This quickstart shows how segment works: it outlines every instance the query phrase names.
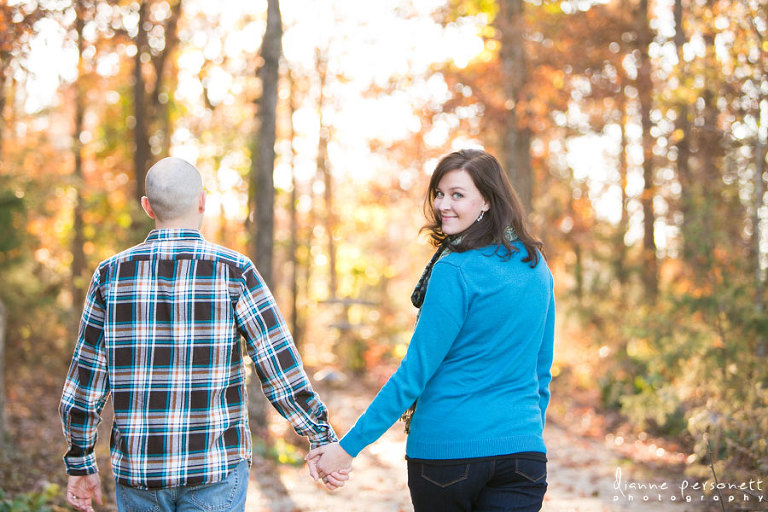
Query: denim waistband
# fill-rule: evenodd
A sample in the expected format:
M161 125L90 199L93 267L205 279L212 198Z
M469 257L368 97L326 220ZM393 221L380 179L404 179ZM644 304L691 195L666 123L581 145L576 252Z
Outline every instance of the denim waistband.
M425 459L404 457L410 462L420 463L434 465L447 465L462 464L515 458L531 460L542 462L547 462L546 454L541 452L520 452L516 453L481 457L454 459Z

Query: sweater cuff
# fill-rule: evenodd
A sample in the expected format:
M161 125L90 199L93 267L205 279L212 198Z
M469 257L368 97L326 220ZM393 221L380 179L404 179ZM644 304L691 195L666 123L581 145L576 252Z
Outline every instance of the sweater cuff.
M361 438L350 431L341 439L339 443L341 446L350 456L355 457L366 447L368 443L367 443Z

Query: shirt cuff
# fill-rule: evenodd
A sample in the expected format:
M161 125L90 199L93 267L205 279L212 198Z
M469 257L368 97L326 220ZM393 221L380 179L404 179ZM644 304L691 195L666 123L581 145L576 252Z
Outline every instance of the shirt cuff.
M86 456L78 457L66 456L64 459L67 474L74 476L82 476L97 473L98 471L95 454L92 453Z
M327 431L309 438L310 445L310 449L313 449L323 445L338 442L338 438L335 433L333 429L329 426Z

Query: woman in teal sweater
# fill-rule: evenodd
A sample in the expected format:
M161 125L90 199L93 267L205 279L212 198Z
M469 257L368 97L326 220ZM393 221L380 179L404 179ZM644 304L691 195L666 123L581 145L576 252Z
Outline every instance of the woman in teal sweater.
M421 312L407 352L399 367L340 443L317 448L308 454L311 471L334 479L334 473L350 466L354 456L381 436L405 412L409 430L406 450L411 496L416 511L539 511L546 488L546 449L542 434L550 393L555 311L552 276L541 254L542 243L529 234L522 205L497 160L485 151L463 150L444 156L433 173L424 203L431 239L438 248L411 298Z

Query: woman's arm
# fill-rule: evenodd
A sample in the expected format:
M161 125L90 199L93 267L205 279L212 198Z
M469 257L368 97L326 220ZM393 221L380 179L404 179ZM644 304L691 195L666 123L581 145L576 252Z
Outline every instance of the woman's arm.
M444 260L434 266L418 321L407 352L399 367L382 388L367 409L340 442L342 448L353 457L368 445L378 439L403 413L420 396L426 385L444 360L464 322L468 308L467 287L460 268Z
M546 412L550 399L550 391L549 387L552 378L551 369L553 358L554 335L555 319L555 301L553 288L550 292L551 297L549 302L542 341L539 351L537 365L539 405L541 411L542 427L545 425Z

